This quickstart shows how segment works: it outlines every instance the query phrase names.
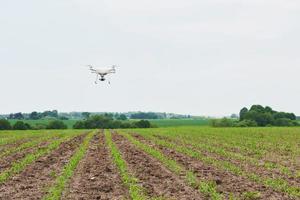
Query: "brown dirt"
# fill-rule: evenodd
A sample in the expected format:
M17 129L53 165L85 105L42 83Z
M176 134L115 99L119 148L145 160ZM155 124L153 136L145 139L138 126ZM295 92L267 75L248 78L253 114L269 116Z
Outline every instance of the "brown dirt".
M281 178L285 180L292 186L300 187L300 179L295 176L289 176L285 174L284 174L278 169L272 169L270 170L266 169L262 166L257 166L250 163L240 161L235 159L231 157L223 157L220 155L206 151L202 151L190 145L185 145L188 147L204 154L205 156L215 158L215 159L229 162L240 167L242 170L259 175L260 177L271 178L269 177L276 178ZM176 140L172 140L169 138L167 138L168 141L181 145ZM157 136L155 136L161 139L165 137Z
M109 150L105 143L105 139L103 134L97 134L92 140L86 155L84 159L80 162L76 170L74 175L71 180L69 187L64 195L63 199L71 199L69 200L78 199L95 199L108 200L125 199L129 199L128 194L128 190L123 186L120 175L119 176L118 171L112 162Z
M250 181L246 178L239 176L237 176L229 172L217 169L212 166L203 163L197 159L188 156L180 153L168 148L155 144L151 141L147 140L140 135L133 134L134 137L143 142L158 149L165 155L175 160L187 169L193 171L197 176L201 180L207 180L214 181L217 185L217 190L222 193L228 198L232 192L236 197L242 197L243 192L248 192L250 191L255 192L259 191L261 195L261 199L279 200L290 199L288 196L282 193L274 191L262 185Z
M42 157L29 166L22 172L6 182L0 185L0 199L11 200L20 199L24 200L25 199L31 200L40 199L46 194L48 188L53 184L55 180L55 176L59 175L65 165L73 154L76 149L82 142L85 135L77 136L69 141L62 143L59 148L55 150L48 155Z
M187 200L204 199L204 197L194 189L186 185L183 180L175 175L167 169L159 162L144 152L138 149L126 139L122 136L117 134L113 134L113 140L121 152L123 158L127 163L130 172L140 181L139 184L146 189L147 194L152 197L162 197L170 199L183 199Z
M12 165L15 162L22 159L23 158L27 155L36 152L38 149L46 147L49 143L50 142L41 142L38 146L23 150L24 151L17 152L10 155L4 157L0 159L0 173L7 169L9 169Z
M0 146L0 152L6 151L7 150L18 146L30 141L31 139L31 138L29 139L22 139L15 141L15 142L3 145Z

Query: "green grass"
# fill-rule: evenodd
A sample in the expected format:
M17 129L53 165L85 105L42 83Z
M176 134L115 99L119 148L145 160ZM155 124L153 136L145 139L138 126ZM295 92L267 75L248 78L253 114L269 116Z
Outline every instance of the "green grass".
M54 185L49 189L48 194L42 199L47 200L57 200L61 199L62 195L62 193L64 190L66 185L69 180L73 175L76 168L79 162L84 156L85 155L89 145L90 141L94 135L96 133L94 132L90 132L85 138L83 142L75 153L71 158L69 162L65 165L61 175L57 177Z
M209 120L207 119L158 119L154 120L149 120L150 122L158 127L171 127L188 126L205 126L209 124Z

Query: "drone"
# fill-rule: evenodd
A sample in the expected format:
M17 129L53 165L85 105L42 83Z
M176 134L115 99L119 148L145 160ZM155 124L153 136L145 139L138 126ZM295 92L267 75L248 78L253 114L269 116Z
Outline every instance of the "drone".
M116 67L118 66L114 65L110 66L112 67L107 68L97 69L95 68L91 65L87 65L89 68L91 72L96 74L96 79L95 84L98 84L98 80L103 81L107 80L106 79L105 76L111 74L116 73ZM110 84L110 80L108 80L109 85ZM100 75L100 79L99 77Z

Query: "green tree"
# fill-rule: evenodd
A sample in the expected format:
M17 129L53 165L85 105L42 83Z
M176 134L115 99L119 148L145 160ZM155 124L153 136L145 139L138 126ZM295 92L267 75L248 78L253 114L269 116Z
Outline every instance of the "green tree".
M10 114L8 118L11 119L20 119L18 120L24 119L24 117L22 113L20 112L18 113L14 113Z
M88 112L84 112L83 111L82 116L84 119L88 119L89 118L91 114Z
M12 128L11 125L8 120L4 119L0 119L0 130L10 130Z
M274 109L270 108L272 107L266 106L264 110L266 111L264 112L268 112L274 114L272 113L277 112L272 110Z
M57 120L53 120L55 121L50 121L48 125L47 124L47 129L67 129L67 125L62 122L63 121Z
M26 130L31 129L31 126L27 123L22 122L24 121L18 121L13 125L13 129L16 130Z
M274 120L274 119L271 113L266 113L259 111L255 110L251 110L245 115L244 119L248 120L252 120L256 122L258 126L265 126L271 124L273 124Z
M265 112L265 108L263 106L259 105L253 105L252 107L251 105L250 111L254 111L258 112L263 113Z
M151 123L147 120L139 120L141 121L134 122L134 126L136 126L138 128L150 128L151 127Z
M85 122L83 121L77 121L73 126L74 129L86 129L87 128Z
M210 124L214 127L233 127L235 122L236 121L231 119L225 118L221 118L223 119L212 119L210 122Z
M256 121L252 120L244 120L239 122L234 126L239 127L256 127L257 125Z
M293 113L278 112L274 114L274 119L277 119L284 118L292 120L296 120L296 115Z
M275 120L274 125L277 126L294 126L295 125L291 119L285 118L279 118Z
M40 116L38 112L35 111L33 112L29 115L29 118L33 120L37 120L40 119Z
M248 109L245 107L241 109L239 114L240 118L240 121L244 120L245 118L246 113L247 115Z
M118 116L117 119L120 120L124 120L122 121L127 120L127 118L125 114L122 114Z

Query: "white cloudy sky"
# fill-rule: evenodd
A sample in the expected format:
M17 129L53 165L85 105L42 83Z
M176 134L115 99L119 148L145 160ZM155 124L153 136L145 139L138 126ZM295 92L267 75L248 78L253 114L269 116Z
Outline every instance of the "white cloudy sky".
M157 0L28 0L0 0L0 113L7 113L19 111L28 112L34 110L57 109L61 111L161 111L189 114L219 116L238 112L241 107L256 104L269 105L279 110L292 111L300 115L300 88L299 84L300 64L300 4L298 0ZM112 85L105 84L93 85L94 77L82 64L94 64L100 66L116 64L121 66L112 78Z

